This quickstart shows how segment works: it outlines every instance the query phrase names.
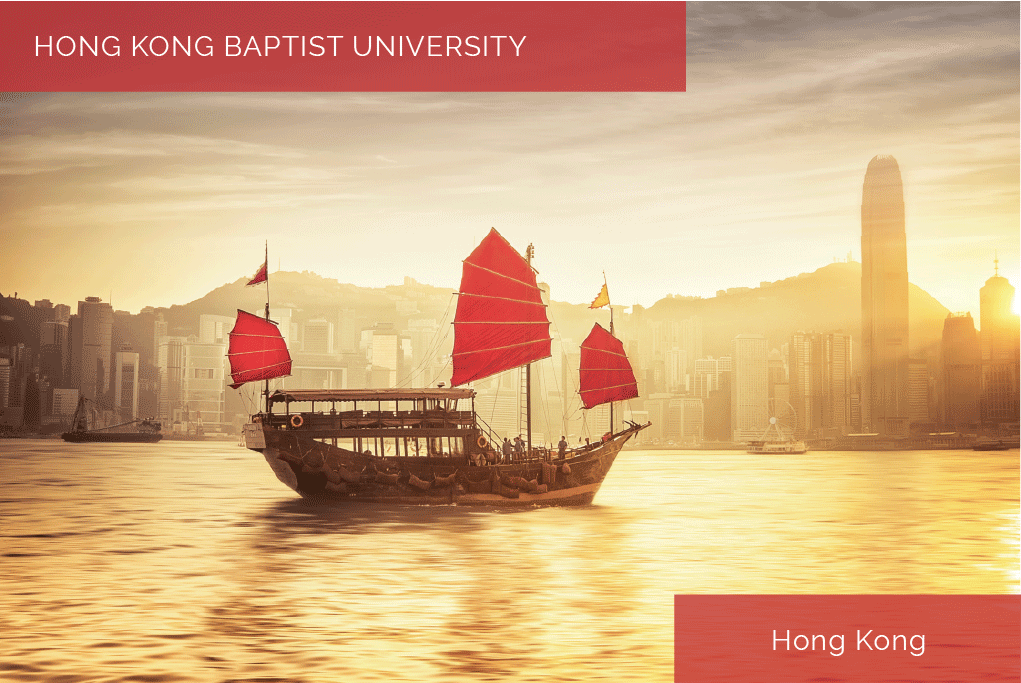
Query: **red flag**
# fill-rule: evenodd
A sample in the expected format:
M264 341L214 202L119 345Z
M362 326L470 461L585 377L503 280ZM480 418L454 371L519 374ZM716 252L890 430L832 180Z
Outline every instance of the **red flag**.
M256 285L267 281L268 277L268 263L264 262L259 268L255 275L246 285L247 286Z

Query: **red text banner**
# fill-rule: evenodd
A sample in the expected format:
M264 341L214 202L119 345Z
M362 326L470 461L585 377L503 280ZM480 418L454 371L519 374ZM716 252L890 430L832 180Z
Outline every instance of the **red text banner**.
M685 5L679 2L0 2L0 59L4 91L321 91L433 91L683 91L685 87Z
M675 681L758 683L765 681L842 683L919 682L932 683L969 681L1004 682L1021 680L1021 595L769 595L676 595L675 600Z

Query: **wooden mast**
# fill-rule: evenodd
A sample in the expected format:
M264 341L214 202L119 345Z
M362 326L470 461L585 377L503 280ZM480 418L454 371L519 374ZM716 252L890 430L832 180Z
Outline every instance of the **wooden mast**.
M614 424L613 401L611 400L609 404L610 432L612 438L614 428ZM610 334L615 337L614 328L612 303L609 304L610 312ZM605 271L604 274L604 287L606 283L605 280Z
M530 457L531 453L532 438L531 419L531 391L530 376L531 362L525 365L526 389L526 426L527 438L525 455L526 459ZM534 246L530 243L527 248L526 253L526 262L531 268L531 261L534 251Z

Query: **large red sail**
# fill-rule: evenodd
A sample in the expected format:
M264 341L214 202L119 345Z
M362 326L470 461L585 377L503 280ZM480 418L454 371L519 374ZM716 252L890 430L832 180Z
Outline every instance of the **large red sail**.
M525 259L493 228L463 263L463 271L454 323L455 332L452 385L457 386L551 356L550 325L533 270Z
M228 358L231 366L231 375L233 382L230 386L235 389L248 382L264 380L291 375L291 359L284 340L277 326L272 322L238 309L237 321L229 334Z
M595 325L581 346L580 357L580 392L585 410L608 402L624 400L638 397L637 385L632 367L626 356L622 342L613 336L599 324Z

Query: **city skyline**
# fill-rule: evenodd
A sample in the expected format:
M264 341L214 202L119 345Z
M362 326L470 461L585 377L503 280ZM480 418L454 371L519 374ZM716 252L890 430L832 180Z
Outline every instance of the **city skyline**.
M650 304L670 294L710 297L720 289L783 279L859 252L860 182L869 158L886 153L898 158L904 179L909 278L953 311L978 311L977 287L991 275L998 255L1001 275L1018 282L1018 19L1015 5L983 4L790 7L690 4L688 20L688 92L669 94L214 94L6 95L0 107L10 133L0 144L0 196L8 208L0 293L70 302L95 294L126 310L183 303L254 271L269 238L271 270L311 271L343 282L378 287L409 277L435 286L455 288L461 258L495 225L519 251L534 242L537 268L559 301L590 302L605 269L614 305Z

